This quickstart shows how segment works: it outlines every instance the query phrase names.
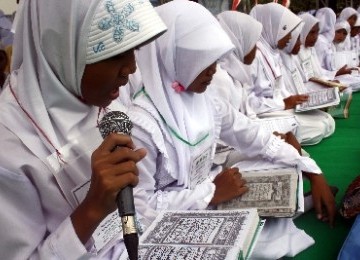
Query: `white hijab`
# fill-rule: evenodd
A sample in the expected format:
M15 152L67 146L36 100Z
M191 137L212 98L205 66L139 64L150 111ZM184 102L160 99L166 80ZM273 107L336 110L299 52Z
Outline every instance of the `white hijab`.
M351 7L348 7L344 8L341 12L339 16L339 20L347 21L352 15L354 15L359 16L358 12L353 8Z
M96 126L99 108L85 104L81 100L81 81L87 60L93 43L107 39L103 52L96 55L98 61L116 55L134 47L132 43L136 40L138 44L146 41L166 28L148 1L120 0L107 1L89 0L39 0L35 1L23 1L22 5L17 14L17 21L13 53L11 77L9 82L8 94L12 100L16 98L25 111L29 114L28 119L32 121L35 131L51 154L87 130ZM126 30L124 38L118 45L114 44L114 31L110 29L89 39L92 32L90 27L99 22L95 18L100 12L103 18L111 16L110 11L106 12L107 5L112 5L116 11L120 11L130 6L134 9L127 16L128 20L137 22L139 26L138 31ZM42 154L43 148L38 146L37 137L31 137L17 130L18 123L14 121L4 107L1 122L6 125L37 155ZM19 106L18 108L19 113L23 113ZM108 44L114 46L107 49ZM14 96L9 90L14 90Z
M335 33L336 14L331 8L325 7L323 8L319 9L316 14L316 18L319 19L319 26L320 30L319 33L325 37L330 43L334 40Z
M304 25L302 30L300 34L300 38L302 45L305 45L306 38L313 27L318 23L319 23L319 19L308 13L304 13L298 16L304 21Z
M257 21L249 15L235 11L225 11L217 16L220 24L231 40L234 45L235 45L235 49L228 55L227 55L220 60L221 67L227 71L233 79L235 81L237 81L243 84L251 84L250 72L246 70L247 65L244 64L244 58L256 45L256 43L259 39L263 28L262 24Z
M347 34L350 34L351 28L350 29L350 25L347 21L339 20L335 23L335 31L342 29L345 29L347 32Z
M293 49L294 48L298 38L299 38L301 32L304 25L304 23L302 23L294 29L291 35L291 38L289 42L285 48L280 52L283 63L290 71L294 71L295 67L296 68L294 56L291 54Z
M263 54L269 63L270 68L265 67L266 70L273 70L266 73L271 76L274 72L276 76L280 76L282 73L279 64L281 64L281 59L279 51L277 48L278 41L294 30L301 22L301 19L293 13L288 9L281 5L276 3L269 3L267 4L254 6L249 14L253 17L263 25L263 29L258 46L259 51Z
M190 162L190 146L183 141L179 137L191 144L195 144L214 129L211 104L205 93L199 94L183 91L178 93L172 87L175 81L186 89L203 70L232 50L234 47L214 16L204 7L192 1L180 0L175 0L160 6L156 8L158 13L168 27L168 31L151 44L140 48L137 56L139 68L141 72L145 90L157 112L151 111L151 107L147 105L150 101L142 97L135 98L133 103L143 107L156 118L163 120L168 128L164 131L171 132L170 136L177 158L170 158L165 164L171 176L176 179L179 185L186 185ZM134 122L140 120L142 115L132 115ZM161 144L156 144L161 150Z
M262 42L265 41L272 49L276 49L278 41L284 37L293 30L296 26L300 24L301 20L293 13L288 9L281 5L276 3L270 3L262 5L255 5L249 14L253 17L263 25L263 28L261 36Z

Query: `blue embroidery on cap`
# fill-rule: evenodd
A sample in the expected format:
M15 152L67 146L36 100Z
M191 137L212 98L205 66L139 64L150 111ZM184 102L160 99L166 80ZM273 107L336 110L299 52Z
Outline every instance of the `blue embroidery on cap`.
M101 42L97 44L97 45L93 47L93 51L96 53L98 53L105 50L105 45L101 40Z
M113 38L115 42L120 43L124 37L124 33L125 29L127 29L134 32L139 30L140 27L138 22L131 20L127 18L130 14L134 12L135 8L131 3L126 4L120 12L117 12L113 3L111 0L107 0L105 3L106 8L111 17L107 17L100 20L98 24L98 29L105 31L114 26L114 31Z

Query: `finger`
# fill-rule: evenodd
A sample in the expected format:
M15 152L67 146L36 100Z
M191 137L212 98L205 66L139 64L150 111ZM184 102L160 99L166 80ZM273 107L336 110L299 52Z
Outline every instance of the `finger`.
M316 214L317 219L321 220L323 216L322 212L322 208L321 201L319 199L315 199L313 195L313 201Z
M242 187L237 190L237 194L238 196L242 195L248 191L250 189L248 187L244 186Z
M138 162L146 156L146 150L143 148L136 150L129 149L128 147L121 147L119 148L118 148L113 152L109 155L109 162L112 163L119 163L125 161L132 160L130 161Z
M127 147L131 149L134 149L135 147L130 136L128 135L119 134L115 133L110 133L104 140L98 149L103 150L101 151L112 152L116 146Z
M114 190L116 193L120 190L127 186L131 186L133 187L137 185L139 181L139 180L138 176L131 172L127 172L122 174L116 178L113 179Z

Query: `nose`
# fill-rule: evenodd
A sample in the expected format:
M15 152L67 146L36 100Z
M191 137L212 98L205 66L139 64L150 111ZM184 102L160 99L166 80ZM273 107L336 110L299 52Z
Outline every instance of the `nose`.
M127 76L131 74L135 73L136 69L137 69L135 55L133 50L129 52L127 56L126 54L126 63L124 67L121 70L120 74L124 76Z
M208 76L213 76L216 72L216 61L215 63L211 64L208 68L207 72Z

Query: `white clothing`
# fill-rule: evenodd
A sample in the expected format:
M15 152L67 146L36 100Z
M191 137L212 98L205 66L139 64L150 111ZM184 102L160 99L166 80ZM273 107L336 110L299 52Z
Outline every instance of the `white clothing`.
M175 80L181 81L174 74L174 66L168 64L172 59L176 60L179 55L187 54L178 65L185 66L198 59L199 56L212 54L214 60L208 60L204 67L196 64L193 68L196 76L206 67L232 48L229 38L214 37L212 43L206 39L209 33L216 34L219 27L210 20L210 14L206 13L194 3L189 1L173 1L160 7L159 13L169 29L166 33L154 42L139 49L138 62L145 88L136 94L132 104L129 108L128 113L134 125L132 136L137 146L148 147L147 156L137 164L140 172L140 182L134 190L135 200L148 201L147 205L155 210L168 209L203 209L207 207L213 196L216 186L211 182L220 169L209 169L213 158L215 141L219 139L241 151L247 158L260 158L274 163L297 166L301 169L309 172L320 173L320 169L312 159L300 156L296 150L279 138L263 130L255 123L222 100L217 98L209 98L208 93L196 94L185 91L178 93L171 90L171 83ZM180 103L180 98L194 99L201 95L204 99L202 103L192 103L193 112L186 115L183 120L190 120L196 114L202 114L206 109L207 115L202 119L198 119L202 125L209 126L208 131L209 135L198 144L193 144L194 137L185 136L186 132L182 132L179 124L165 112L190 109L190 107L185 107L189 102ZM176 52L173 56L162 55L163 51L172 52L178 48L177 44L187 45L180 53ZM156 213L149 210L147 217L150 221L154 219ZM202 50L194 56L199 40L202 44ZM204 167L195 172L193 168L201 161ZM190 130L196 131L197 121L193 121ZM193 177L200 177L196 185L192 185ZM196 25L206 22L195 31L191 25ZM150 64L158 63L159 67L151 66L152 72L148 69ZM287 234L279 233L276 235L288 238ZM168 41L174 43L171 50ZM176 96L178 103L171 102ZM269 252L261 251L265 256ZM297 247L297 252L303 248ZM204 41L210 45L203 45ZM197 159L204 157L204 161ZM190 77L189 82L194 80ZM173 41L172 37L178 40Z
M84 247L75 232L70 215L87 194L87 186L80 186L89 182L92 173L90 154L101 144L102 139L97 127L99 108L85 104L81 99L81 81L85 66L86 57L87 33L97 8L104 1L39 0L35 1L21 1L22 5L17 14L16 32L13 49L12 72L0 97L1 102L0 113L0 142L5 152L0 154L0 183L1 203L6 212L0 215L0 225L5 234L0 237L1 250L0 255L2 259L118 259L125 246L120 242L121 234L114 232L114 239L108 242L101 253L96 240L91 239ZM164 26L160 29L153 28L152 33L141 40L145 41L164 30ZM106 4L121 3L125 1L112 0ZM158 19L153 9L149 9L153 14Z

